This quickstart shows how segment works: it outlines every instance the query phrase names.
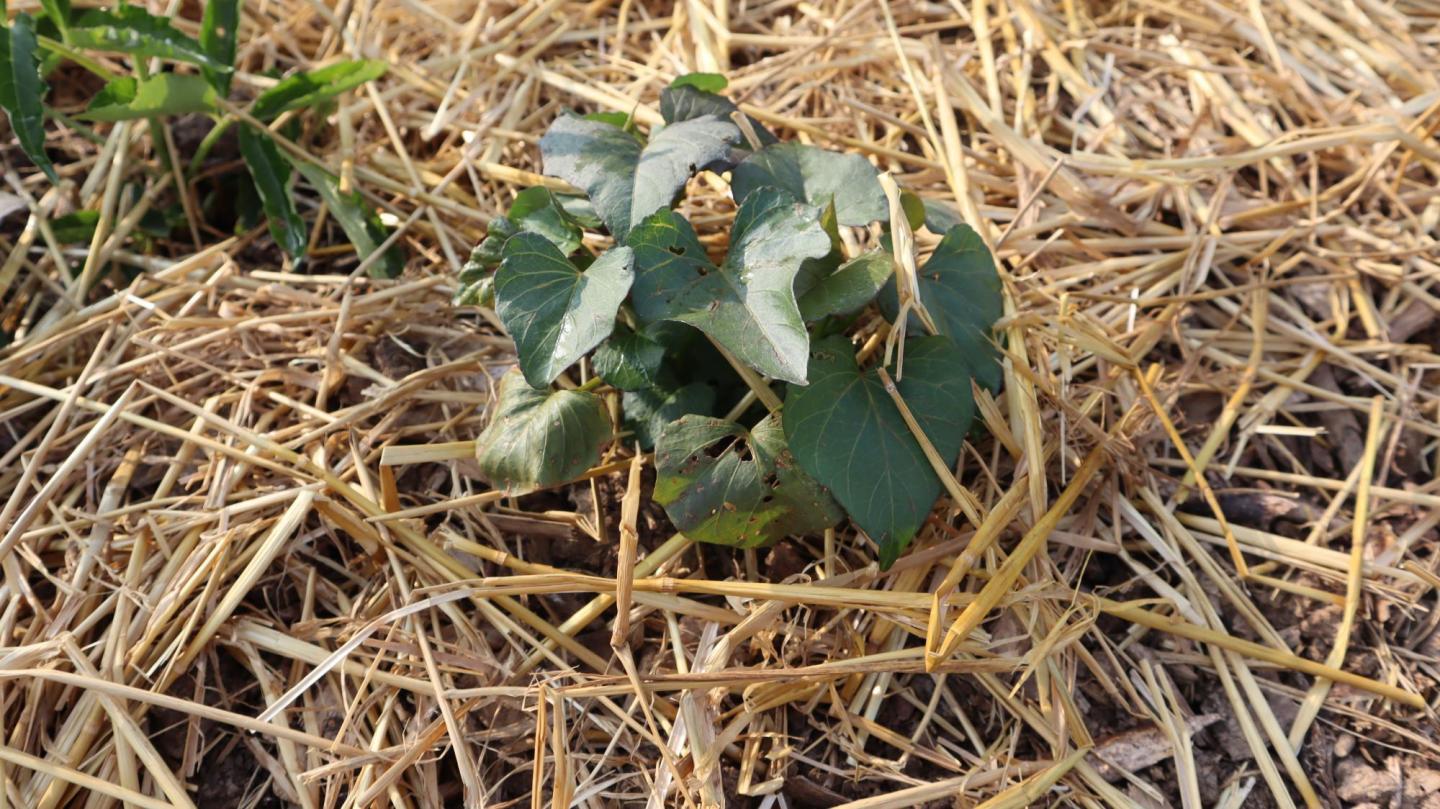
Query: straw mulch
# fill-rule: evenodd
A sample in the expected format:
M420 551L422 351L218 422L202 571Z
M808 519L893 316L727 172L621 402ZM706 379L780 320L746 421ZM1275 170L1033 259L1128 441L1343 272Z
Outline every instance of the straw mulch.
M1146 806L1439 805L1437 548L1440 379L1440 14L1422 0L868 2L863 0L436 2L247 2L236 92L254 95L278 72L361 56L390 59L388 76L350 95L299 144L357 185L402 231L410 267L399 282L354 280L355 256L312 197L304 215L325 221L304 274L284 265L263 227L233 237L196 222L198 241L140 238L140 213L175 199L144 126L112 125L98 144L55 124L49 142L66 182L56 191L6 142L6 192L24 203L4 220L0 360L0 807L834 806ZM1010 302L1004 394L981 402L986 431L966 446L958 471L980 526L947 497L907 556L885 573L853 528L749 553L693 544L668 526L622 447L586 482L513 500L490 495L467 459L511 350L492 314L448 304L457 264L538 167L537 136L563 108L633 111L648 124L658 90L678 72L726 71L734 96L767 126L801 140L866 155L923 195L948 202L995 247ZM36 217L82 208L111 210L91 248L51 249ZM627 498L640 505L639 563L617 582L618 517ZM168 124L182 154L207 124L186 118ZM697 179L699 219L725 187L714 177ZM223 141L206 167L233 172L237 153ZM52 102L79 104L85 87L56 82ZM629 626L612 652L617 596Z

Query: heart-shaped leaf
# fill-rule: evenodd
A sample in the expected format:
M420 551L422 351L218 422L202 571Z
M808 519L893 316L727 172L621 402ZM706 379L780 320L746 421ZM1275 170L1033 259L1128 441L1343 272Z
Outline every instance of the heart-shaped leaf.
M231 65L218 60L197 41L174 28L168 17L153 15L139 6L123 5L114 10L91 9L81 14L69 29L69 44L81 48L125 53L140 57L153 57L195 64L219 72L232 71Z
M44 148L45 139L43 98L47 89L39 71L39 64L36 56L37 42L33 19L27 14L20 13L8 27L0 26L0 107L6 112L16 139L24 153L54 183L59 183L59 178Z
M689 414L708 415L714 407L716 396L714 388L704 382L692 382L673 389L655 386L636 391L627 391L621 396L625 427L633 432L636 440L642 448L648 450L654 447L665 426L675 420Z
M106 121L134 120L155 117L215 111L217 92L204 77L192 74L160 73L139 81L130 77L120 77L107 84L79 117L87 120Z
M664 346L644 335L638 334L623 326L619 326L609 338L597 348L592 358L592 366L595 374L608 384L623 391L638 391L658 384L665 351Z
M991 340L991 328L1003 313L1001 284L990 252L978 234L967 225L957 224L946 232L941 242L917 274L919 295L934 320L939 333L952 338L969 359L978 381L992 391L1000 388L1002 376L997 350ZM898 314L898 301L894 279L881 291L880 304L883 314L892 321ZM908 359L904 375L909 376Z
M531 387L518 369L511 369L500 379L498 408L477 440L476 451L481 474L496 488L515 495L573 480L598 463L603 445L611 437L611 428L603 402L598 396L585 391L538 389Z
M893 261L890 255L880 250L874 250L861 255L843 265L832 274L822 279L800 297L798 303L803 318L808 322L832 315L847 314L863 307L870 302L893 274Z
M493 272L503 259L504 245L509 238L519 232L530 232L543 236L554 244L567 256L581 248L583 233L582 225L565 206L562 198L541 187L532 187L520 192L512 203L506 216L493 218L488 224L485 238L474 248L459 274L459 286L454 298L458 305L493 305Z
M540 142L545 173L585 189L598 214L617 241L624 242L632 226L659 209L668 209L689 179L696 171L726 159L741 134L733 123L714 116L703 116L663 127L644 144L637 137L610 124L567 115L555 120Z
M388 237L388 232L376 213L366 205L358 191L340 192L338 179L317 165L300 163L295 167L321 195L334 217L339 223L362 261L372 255ZM395 278L404 270L404 256L393 247L368 267L368 275L377 278Z
M778 143L755 152L736 165L732 173L731 187L735 199L742 202L758 189L769 187L779 188L812 205L822 207L833 201L839 225L860 226L888 217L888 203L878 181L877 169L860 155L832 152L801 143Z
M691 538L702 541L751 548L793 534L815 533L835 524L844 516L826 490L800 469L788 450L778 416L768 415L751 431L731 421L700 416L685 416L665 426L655 450L657 477L653 498L663 506L677 528Z
M803 261L828 255L831 241L820 222L820 209L798 203L784 192L766 188L749 196L735 215L727 257L718 269L708 260L687 220L666 209L639 224L629 242L636 255L635 311L643 319L671 319L700 328L742 362L768 376L804 385L808 338L795 298L794 281Z
M839 336L817 342L811 356L809 386L788 388L783 414L785 433L799 465L830 491L858 526L878 544L882 566L888 568L915 536L942 490L942 485L874 368L860 371L849 341ZM897 390L941 457L948 463L956 458L971 421L973 408L969 366L953 342L946 337L923 337L907 341L903 377Z
M496 311L505 327L515 341L521 368L530 384L539 388L549 384L563 371L611 334L617 311L633 282L633 254L629 247L613 247L582 273L546 237L533 233L519 233L505 243L504 258L495 276Z
M727 98L693 84L673 84L661 91L659 112L668 125L708 115L712 115L727 121L733 120L732 116L739 108ZM778 139L756 119L747 115L748 122L762 146L778 143ZM749 148L743 141L740 146Z

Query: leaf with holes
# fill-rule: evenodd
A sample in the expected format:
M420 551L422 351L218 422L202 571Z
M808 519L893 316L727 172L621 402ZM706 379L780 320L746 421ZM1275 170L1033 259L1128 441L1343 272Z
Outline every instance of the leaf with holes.
M608 384L622 391L638 391L658 384L665 353L664 346L645 335L637 333L624 326L618 326L612 335L597 348L592 358L592 366L595 374Z
M59 183L59 177L45 150L44 111L42 100L47 89L39 71L39 63L36 56L37 41L32 18L24 13L17 15L8 27L0 26L0 106L7 114L16 140L27 157L54 183Z
M671 319L700 328L742 362L768 376L804 385L809 339L793 293L795 278L804 260L828 255L832 241L820 223L820 209L799 203L784 192L768 189L751 195L736 213L726 258L718 269L708 260L687 220L669 211L661 211L639 225L629 242L636 256L635 310L643 320Z
M669 208L690 177L698 171L726 160L741 134L735 124L710 115L665 126L644 143L634 135L610 124L567 115L556 120L540 141L545 173L585 189L599 216L617 241L624 241L633 225L656 211Z
M69 30L69 45L100 51L120 52L139 57L152 57L194 64L219 72L231 72L231 65L218 60L196 40L182 33L171 24L170 18L153 15L139 6L123 5L114 10L90 9L76 18Z
M518 369L511 369L500 380L497 411L476 441L476 455L482 475L495 488L514 495L574 480L599 462L602 447L611 437L611 426L602 400L590 392L531 387Z
M968 358L979 382L992 391L998 391L1003 379L997 350L991 339L991 328L1003 313L1001 284L990 252L978 234L967 225L957 224L946 232L941 242L917 273L919 296L935 321L939 333L952 338ZM882 312L892 322L899 315L895 281L890 279L879 298ZM912 321L911 333L918 333L918 323Z
M506 241L504 258L495 276L496 311L514 341L526 379L537 388L549 384L574 362L601 343L612 332L617 312L633 281L633 253L628 247L610 249L582 273L551 241L536 233L520 233Z
M844 516L826 490L800 469L787 448L778 417L769 414L752 431L727 420L688 415L666 425L655 450L657 476L653 498L663 506L677 528L694 540L743 547L754 547L789 535L822 531L838 522Z
M862 226L888 217L888 202L879 184L877 169L860 155L833 152L800 143L778 143L755 152L736 165L732 173L731 187L735 199L742 202L754 192L767 187L779 188L812 205L822 207L834 201L839 225Z
M879 545L881 566L888 568L915 536L942 491L942 484L874 368L861 371L849 341L839 336L817 342L811 356L809 386L788 388L783 413L785 434L801 467L830 491L856 524ZM903 378L898 384L898 392L943 460L953 464L974 414L969 365L954 343L945 337L921 337L907 342Z

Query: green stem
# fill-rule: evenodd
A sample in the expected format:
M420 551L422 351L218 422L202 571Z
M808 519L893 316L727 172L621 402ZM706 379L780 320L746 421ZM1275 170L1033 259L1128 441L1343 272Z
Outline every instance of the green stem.
M604 384L602 379L598 376L594 376L576 388L577 391L586 392L594 390Z
M206 135L198 147L187 169L187 174L192 177L198 173L203 163L220 139L236 120L228 114L217 119L215 125Z
M44 36L37 36L37 43L43 48L72 61L108 82L115 80L118 76L97 62L75 49L63 43Z

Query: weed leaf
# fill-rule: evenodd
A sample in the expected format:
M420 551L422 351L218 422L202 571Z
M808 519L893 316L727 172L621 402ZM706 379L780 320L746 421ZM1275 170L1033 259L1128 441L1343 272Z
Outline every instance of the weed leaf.
M59 178L45 150L44 113L42 100L47 88L40 74L36 56L37 42L32 17L23 13L16 16L9 27L0 27L0 105L6 112L17 141L25 154L54 183L59 183Z
M389 236L388 232L373 209L366 205L358 191L340 192L337 178L318 166L301 162L295 167L321 195L333 216L337 220L362 261L371 256ZM395 278L404 270L404 259L399 250L393 247L368 267L368 275L378 278Z
M383 60L354 60L341 62L319 69L291 75L257 97L249 113L262 122L268 122L286 111L311 107L384 75L389 66Z
M216 59L196 40L185 35L171 25L169 18L153 15L139 6L126 5L113 10L92 9L84 12L75 20L69 31L70 43L75 46L100 51L119 52L142 58L155 57L175 61L191 63L220 72L231 72L231 66Z
M213 112L216 107L216 91L203 77L191 74L160 73L139 81L131 77L120 77L107 83L79 117L83 119L98 121L119 121L202 112Z
M280 152L274 141L267 135L246 126L239 129L238 140L240 151L253 180L267 218L270 232L276 243L293 259L298 261L305 253L308 238L306 225L297 212L288 187L291 174L291 164Z
M240 18L240 0L206 0L199 37L199 44L214 62L225 66L224 71L206 67L202 71L205 78L221 96L228 95L233 71Z

